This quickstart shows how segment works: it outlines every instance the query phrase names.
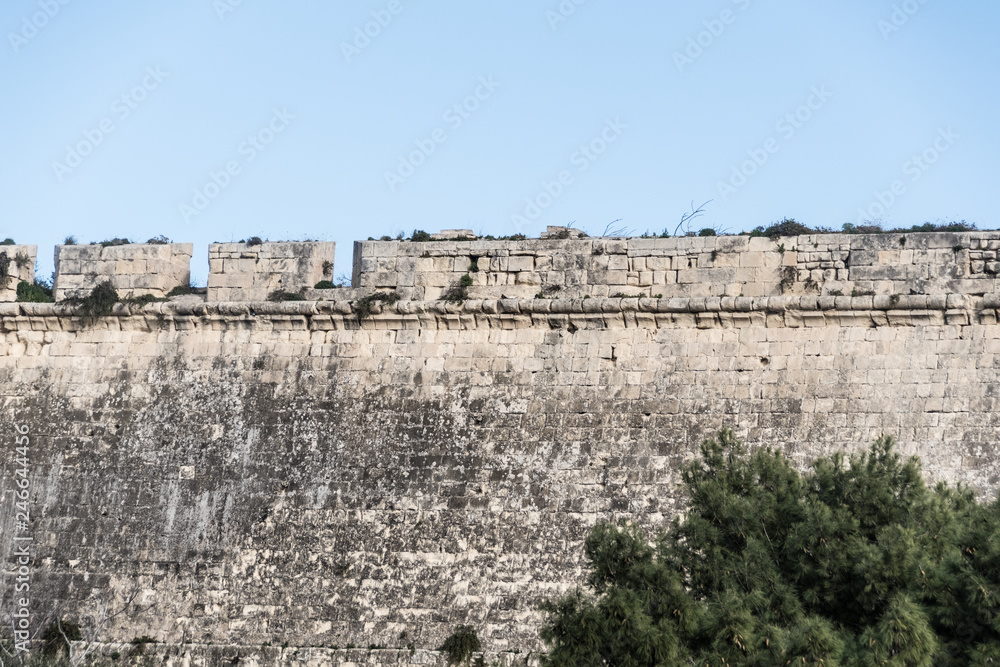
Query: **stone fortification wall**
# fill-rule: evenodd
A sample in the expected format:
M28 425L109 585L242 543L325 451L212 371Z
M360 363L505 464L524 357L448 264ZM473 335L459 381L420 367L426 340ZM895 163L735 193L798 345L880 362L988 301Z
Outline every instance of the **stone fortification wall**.
M86 322L67 304L0 304L0 556L11 571L15 535L30 535L33 619L57 613L78 619L110 597L113 609L135 594L129 613L116 616L104 631L109 642L147 635L171 645L162 649L171 660L189 649L190 661L176 664L221 664L208 656L240 646L261 647L244 655L265 664L297 664L295 650L335 664L342 654L320 654L322 646L436 649L457 624L473 624L486 650L508 657L539 648L537 602L582 582L582 540L597 519L628 516L649 529L664 525L684 500L678 495L678 468L720 426L731 427L752 446L778 446L803 467L816 455L859 450L883 433L896 435L902 451L922 457L930 479L962 482L986 497L1000 489L1000 295L988 266L995 240L988 235L908 235L904 248L896 238L869 237L868 248L841 248L837 241L731 239L747 249L729 252L735 267L701 265L702 255L718 263L724 239L684 239L684 260L698 259L698 267L677 268L678 283L693 292L655 298L469 298L462 302L358 299L376 286L324 291L328 300L283 303L197 300L118 305L111 315ZM729 269L754 276L791 266L797 271L848 271L806 291L803 278L772 295L714 294L716 282L680 282L680 273ZM630 241L574 239L533 241L554 262L597 257L597 243L624 249L626 285L637 258L680 257L658 239L633 248ZM30 487L30 521L16 525L15 469L24 467ZM450 243L391 243L415 260ZM27 464L17 462L13 424L30 433ZM0 614L13 605L11 575L0 578ZM589 252L557 254L545 244L590 243ZM372 664L394 664L403 654L365 654ZM465 245L450 259L471 261Z
M276 292L297 293L304 289L312 289L318 282L332 279L335 248L335 242L265 242L260 244L232 243L212 244L209 249L208 301L263 301Z
M0 305L3 423L26 426L31 434L30 465L35 604L39 615L56 607L76 617L110 594L120 601L133 591L155 610L118 617L106 632L117 642L145 634L171 643L399 646L403 635L419 649L435 649L459 622L474 625L490 651L536 650L537 602L582 581L582 538L597 519L628 515L648 527L663 525L679 506L677 469L717 427L731 426L753 445L777 445L800 463L838 449L858 450L882 433L895 434L905 452L921 455L931 478L966 482L985 495L1000 487L999 296L688 298L383 303L362 319L348 302L169 304L127 307L91 326L57 303ZM12 503L13 437L4 439L2 497ZM0 550L12 554L13 506L0 511ZM10 607L10 579L0 589L0 604Z
M136 297L148 294L160 298L165 297L174 287L190 285L190 262L193 252L193 245L189 243L166 244L131 244L105 247L99 244L81 245L60 245L55 248L55 278L53 294L57 301L69 298L86 296L101 282L110 281L122 298Z
M530 297L540 293L548 297L606 297L618 294L667 297L758 296L813 293L818 295L967 293L978 294L994 291L999 270L1000 232L967 232L864 235L822 234L775 238L740 236L649 238L560 238L551 232L546 239L418 242L373 241L355 242L354 287L399 289L400 293L416 299L437 299L467 274L473 282L468 294L477 298Z
M23 280L30 282L34 279L34 267L37 255L37 245L0 245L0 302L12 302L16 300L16 289L19 282Z

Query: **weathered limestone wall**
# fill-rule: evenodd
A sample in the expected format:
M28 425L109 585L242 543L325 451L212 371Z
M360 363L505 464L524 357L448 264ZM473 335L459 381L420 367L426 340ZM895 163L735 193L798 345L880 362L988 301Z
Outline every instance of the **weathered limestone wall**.
M1000 232L922 233L867 235L822 234L772 239L743 236L608 239L604 238L559 239L550 234L548 239L451 241L421 243L369 241L355 243L354 287L397 289L408 298L435 300L468 273L474 284L468 293L475 298L529 298L540 293L548 297L606 297L618 294L667 297L762 296L785 294L941 294L950 293L985 294L998 288Z
M265 301L273 293L277 291L296 293L304 289L312 289L319 281L332 279L335 250L335 242L265 242L260 244L233 243L211 244L209 250L208 301Z
M537 650L537 602L582 581L582 538L599 518L629 515L647 527L662 525L678 508L677 470L705 436L726 425L754 445L778 445L802 465L818 454L862 448L882 432L896 435L906 453L920 454L931 478L965 482L984 495L1000 488L1000 294L982 297L962 295L632 299L488 300L460 303L399 301L360 320L347 302L152 304L86 325L59 304L0 304L0 423L7 425L0 450L0 552L10 565L15 528L13 424L28 426L33 547L32 604L38 617L56 608L77 618L110 592L119 602L132 590L153 610L116 617L106 634L118 642L145 635L176 644L330 646L406 645L435 650L459 622L475 625L487 651ZM9 611L14 590L9 575L0 586L0 607Z
M447 656L439 651L419 650L415 648L360 647L351 649L323 647L236 645L223 646L200 644L145 644L139 653L134 645L127 643L92 645L85 642L77 642L73 645L74 657L84 653L114 662L115 653L121 661L131 657L139 661L143 655L148 663L169 667L264 667L279 665L286 667L323 667L346 666L388 667L420 665L427 667L449 667ZM524 653L507 652L498 654L486 653L475 655L483 658L485 664L494 667L534 666L538 664L536 657Z
M110 281L122 298L143 296L148 294L161 299L175 287L190 285L190 263L193 252L193 244L187 243L170 244L132 244L104 247L99 244L81 245L60 245L55 248L55 279L53 294L57 301L69 298L86 296L100 283Z
M16 292L17 284L23 280L31 282L34 276L34 267L37 255L37 245L0 245L0 267L6 266L4 270L0 271L0 302L12 302L16 300Z

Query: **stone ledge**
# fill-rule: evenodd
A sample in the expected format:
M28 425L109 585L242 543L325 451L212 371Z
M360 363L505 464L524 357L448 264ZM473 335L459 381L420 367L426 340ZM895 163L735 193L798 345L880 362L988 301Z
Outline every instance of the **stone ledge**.
M494 328L545 326L552 328L642 328L679 327L702 328L745 326L791 327L848 326L996 325L1000 319L1000 292L980 297L962 295L834 297L801 296L644 299L588 299L562 300L532 299L470 300L463 302L433 301L400 301L394 304L372 303L370 315L359 320L356 309L349 301L231 302L211 302L184 300L151 303L144 306L117 304L111 316L85 326L70 304L0 303L0 331L77 331L85 329L149 329L208 325L226 328L225 321L283 323L283 328L306 329L333 329Z
M975 311L1000 309L1000 291L980 297L960 294L839 297L827 296L715 297L553 299L471 299L460 302L442 301L400 301L390 307L376 301L372 306L372 314L478 314L559 314L582 313L684 313L820 311L858 312L877 311L945 311L956 310ZM121 317L149 314L162 315L286 315L351 314L356 311L349 300L306 301L233 301L229 302L179 301L156 302L140 306L117 304L112 314ZM63 303L16 303L0 303L0 317L72 317L76 307ZM347 290L356 295L358 290Z
M368 665L374 667L404 665L421 665L427 667L443 667L449 663L443 652L420 649L390 648L369 649L365 648L339 649L323 647L265 646L149 643L142 646L142 655L165 667L215 667L219 665L238 665L242 667L332 667L338 665ZM85 642L72 642L73 655L77 656L86 651L89 656L129 656L137 648L131 643L104 643L90 646ZM481 653L486 664L499 664L505 667L516 665L539 665L537 656L527 653L487 653Z

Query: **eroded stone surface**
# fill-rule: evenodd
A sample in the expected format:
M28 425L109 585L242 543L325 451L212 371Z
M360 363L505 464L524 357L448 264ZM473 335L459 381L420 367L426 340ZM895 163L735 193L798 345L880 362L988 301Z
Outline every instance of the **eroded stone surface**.
M20 281L33 281L34 267L37 255L37 246L31 245L0 245L0 263L7 266L0 274L0 302L12 302L16 300L16 288Z
M190 282L190 262L193 252L193 243L165 243L161 244L130 244L105 247L99 244L56 246L54 297L58 301L68 298L88 296L99 283L110 281L122 298L150 295L162 299L175 287L188 286Z
M59 607L74 616L111 590L119 599L135 588L154 611L117 619L108 636L121 642L144 634L175 643L395 646L403 631L419 649L436 648L458 623L474 624L489 651L537 649L537 602L582 581L582 538L597 519L629 515L648 527L662 526L679 505L677 469L715 429L729 425L753 445L779 445L801 466L819 454L863 448L882 432L897 435L904 452L921 455L930 478L965 482L984 495L997 491L998 359L997 295L979 299L911 296L879 311L858 301L820 303L818 298L522 301L446 303L399 302L360 322L348 303L155 304L85 325L58 304L10 304L0 309L3 424L25 424L31 429L32 534L35 540L34 602L39 612ZM4 438L2 540L3 553L11 554L13 437ZM2 588L5 609L13 595L9 579Z
M29 428L30 532L33 542L31 603L36 620L53 613L80 618L109 595L117 606L134 591L137 606L108 625L106 640L123 642L146 634L164 642L172 664L214 665L240 647L272 645L251 659L295 665L295 648L413 645L426 662L458 623L474 625L488 652L537 651L538 603L583 581L582 540L598 519L628 516L650 529L664 525L680 506L678 469L715 430L728 426L753 446L779 446L800 466L831 451L862 449L883 432L897 436L903 452L921 456L930 479L966 483L986 497L1000 488L1000 359L999 292L987 266L998 240L983 236L907 235L907 244L842 249L834 236L777 250L770 239L684 239L685 249L712 242L718 251L669 255L660 240L556 239L535 242L535 256L476 255L478 263L536 275L549 243L552 263L604 257L604 277L659 269L655 257L698 264L676 269L679 287L660 298L517 298L495 285L465 302L413 301L362 303L377 285L305 292L317 301L279 303L191 298L142 306L120 304L110 316L85 324L69 305L0 303L0 385L2 393L0 548L9 570L16 536L14 424ZM788 287L762 282L761 294L717 292L716 271L730 271L735 279L784 269L863 272L881 291L806 288L799 274ZM472 242L359 245L368 277L390 253L442 250L453 275L464 275ZM15 582L7 575L0 586L0 610L11 609ZM307 664L335 664L361 655L314 655ZM405 659L375 651L372 665Z
M264 242L259 244L235 243L211 244L209 250L208 301L264 301L276 292L298 293L302 290L311 289L319 282L333 278L335 242Z

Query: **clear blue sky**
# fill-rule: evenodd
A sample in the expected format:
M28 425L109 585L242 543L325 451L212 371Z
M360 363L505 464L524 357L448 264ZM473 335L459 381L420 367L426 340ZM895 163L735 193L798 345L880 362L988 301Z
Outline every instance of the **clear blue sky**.
M0 76L4 130L0 168L0 234L39 246L41 276L52 271L52 247L70 234L83 242L123 236L139 242L157 234L195 244L194 277L205 283L208 243L257 235L275 240L311 238L339 242L336 273L350 273L352 240L419 229L468 228L485 234L539 233L545 226L569 223L597 235L614 219L633 232L672 230L687 207L713 198L699 224L736 232L791 216L808 225L837 227L876 212L891 227L962 218L988 229L1000 226L995 184L1000 143L1000 51L995 33L1000 17L997 0L844 0L837 2L714 0L697 3L591 0L488 2L409 0L267 2L263 0L173 0L161 3L6 0L0 10Z

